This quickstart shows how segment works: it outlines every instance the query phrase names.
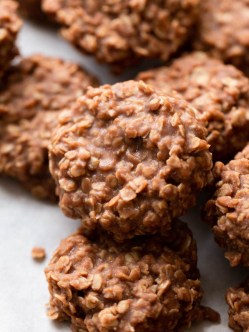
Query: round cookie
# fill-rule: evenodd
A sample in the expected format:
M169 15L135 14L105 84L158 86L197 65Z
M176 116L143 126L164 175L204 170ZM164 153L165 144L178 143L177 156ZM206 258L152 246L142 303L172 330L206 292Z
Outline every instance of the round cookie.
M150 86L142 82L128 81L111 86L107 85L89 89L70 110L62 113L59 118L59 126L52 138L50 148L50 170L56 182L60 199L60 206L66 215L73 218L81 218L85 229L90 230L100 227L114 234L115 238L121 240L142 234L168 231L171 226L171 221L184 213L195 204L197 194L209 181L212 164L209 146L205 140L206 132L204 125L198 118L198 112L183 100L172 98L157 92Z
M181 47L189 36L193 24L196 20L199 6L199 0L188 0L184 1L180 0L146 0L119 0L115 1L105 0L80 0L72 2L71 0L43 0L43 10L53 17L58 23L62 25L62 35L81 50L86 53L95 55L99 61L115 65L121 69L139 59L144 58L155 58L165 61Z
M168 332L180 330L184 327L190 327L193 321L205 319L218 320L218 315L211 310L200 306L202 294L197 266L196 245L191 233L184 223L176 221L168 237L156 236L139 237L118 245L105 234L101 233L90 240L85 237L79 232L62 241L59 247L55 252L48 267L45 271L51 296L50 301L49 316L55 320L70 320L74 332L84 331L115 332L128 331Z
M245 332L249 330L249 314L248 310L249 302L249 279L248 279L238 287L234 288L230 288L227 290L226 299L229 306L229 326L233 331L238 332Z
M217 182L216 187L216 191L212 199L207 202L204 211L204 217L209 224L211 225L216 239L220 246L225 249L225 256L230 262L231 266L236 266L240 264L249 267L249 191L248 187L249 183L249 145L244 150L235 157L235 160L230 161L227 165L221 163L217 163L214 170L214 174Z
M89 85L96 85L96 80L78 66L72 63L63 61L58 59L37 55L23 59L17 64L11 67L0 92L0 173L17 179L37 197L55 199L55 184L49 172L48 165L48 147L51 134L56 126L58 113L71 105L77 97L84 93Z
M21 27L22 23L17 14L17 5L14 1L8 0L1 0L0 3L0 79L8 68L12 59L19 53L15 45L16 38L19 31Z
M215 56L222 59L226 62L231 63L242 68L244 67L248 67L249 63L249 5L248 0L241 0L237 1L231 0L222 0L218 1L214 0L206 0L200 2L200 15L196 39L194 43L195 48L209 52Z
M0 121L7 122L14 122L26 118L31 118L41 111L59 111L70 106L75 100L75 99L83 94L89 85L97 85L97 80L84 71L77 65L57 58L53 58L40 55L33 55L33 56L21 59L18 64L12 66L8 72L4 82L0 83Z
M249 140L249 80L241 72L231 65L225 65L221 61L211 58L204 53L199 52L195 52L184 56L176 60L168 67L163 67L140 73L137 77L138 80L142 80L167 93L173 95L177 94L186 100L199 111L203 120L207 122L207 129L208 131L207 140L211 147L211 151L215 160L222 160L231 158L246 145Z
M0 139L0 173L4 174L19 180L25 188L29 190L33 195L42 199L47 199L48 198L53 201L58 199L55 193L55 184L49 172L48 163L48 147L50 140L51 134L57 124L58 111L48 111L46 112L39 112L34 118L21 120L17 123L12 123L1 126Z

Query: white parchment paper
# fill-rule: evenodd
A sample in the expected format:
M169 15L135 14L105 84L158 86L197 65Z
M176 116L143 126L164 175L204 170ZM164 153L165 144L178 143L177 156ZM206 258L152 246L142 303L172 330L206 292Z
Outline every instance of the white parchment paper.
M63 216L58 207L45 202L38 201L32 197L15 182L8 179L0 179L0 332L53 332L70 331L68 325L52 323L46 316L46 304L49 300L49 296L43 270L60 241L78 228L79 222L70 220ZM191 228L198 243L199 257L199 267L201 272L203 288L205 292L204 303L216 309L221 314L222 322L216 326L206 323L195 325L190 332L222 332L229 331L227 324L227 306L224 298L227 287L238 284L247 275L247 271L241 268L231 269L220 248L215 244L210 230L200 219L200 204L182 219L186 220ZM101 83L110 83L134 77L134 72L127 72L121 77L114 77L107 68L98 64L92 59L81 54L65 41L60 38L55 30L26 22L19 38L20 51L24 55L29 55L37 53L69 59L81 64L92 73L99 77ZM47 253L47 259L42 263L35 263L31 257L31 251L34 246L43 246Z

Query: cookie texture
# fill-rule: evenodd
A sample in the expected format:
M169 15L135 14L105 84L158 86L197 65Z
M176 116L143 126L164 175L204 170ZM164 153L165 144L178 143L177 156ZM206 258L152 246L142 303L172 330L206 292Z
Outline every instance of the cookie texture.
M42 19L46 19L46 17L44 14L44 13L41 8L42 1L40 0L16 0L19 4L20 10L22 14L26 17L33 19L37 19L41 20Z
M246 281L242 283L239 287L234 288L230 288L227 290L226 299L229 306L229 326L233 331L238 332L247 332L249 329L249 314L248 310L249 302L249 279L246 280Z
M205 139L206 131L203 123L198 120L198 112L182 100L172 98L157 92L150 86L142 82L128 81L111 86L107 85L90 89L77 102L70 110L62 113L59 118L59 126L52 138L50 149L50 170L56 182L60 199L60 206L66 215L73 218L81 218L86 231L100 227L114 234L117 239L129 238L137 235L169 230L172 219L185 213L187 209L194 205L197 193L207 184L212 166L211 156L208 145Z
M22 23L17 14L17 5L14 1L8 0L1 0L0 3L0 78L1 78L9 66L12 60L18 53L15 43L17 35L21 27Z
M200 14L199 23L197 29L198 32L196 38L194 46L198 49L207 51L217 57L242 68L248 66L249 62L249 5L248 0L238 0L240 1L228 0L217 1L213 0L200 1Z
M76 98L82 95L89 85L97 85L97 80L81 69L78 65L55 58L48 57L40 55L35 55L20 60L18 64L11 67L6 78L0 86L0 121L7 122L15 122L21 119L31 118L41 111L59 111L70 106L74 102Z
M115 65L122 69L125 65L130 65L136 60L143 58L153 58L160 59L165 61L183 45L190 33L193 24L196 20L199 6L199 0L122 0L115 1L111 0L98 0L94 1L88 0L78 0L74 1L68 0L43 0L43 8L45 12L54 17L57 22L62 25L62 35L81 50L86 53L95 55L99 61Z
M49 313L50 318L56 320L67 320L71 322L73 331L98 331L102 332L115 331L146 331L150 332L177 331L190 326L193 321L205 319L217 320L219 316L210 309L206 309L200 306L202 295L198 271L196 265L196 245L191 233L185 224L176 221L170 237L155 236L139 237L126 242L121 245L116 243L102 232L89 240L79 232L62 241L59 247L55 252L48 267L45 271L51 295Z
M207 140L211 147L211 151L215 160L222 160L231 158L246 145L249 140L249 80L241 72L231 65L226 65L202 52L195 52L181 57L173 62L170 67L163 67L140 73L137 77L138 80L142 80L148 83L170 95L179 95L187 101L200 112L202 118L207 124Z
M53 200L57 200L55 193L55 184L49 172L48 165L48 147L52 131L53 131L57 124L57 120L58 112L52 111L40 112L32 119L25 119L21 120L17 123L11 123L1 127L0 140L0 171L1 173L17 179L36 197Z
M0 92L0 173L17 179L30 191L37 197L55 199L55 185L48 168L48 146L52 132L56 126L59 112L70 106L78 96L84 93L88 86L92 84L96 85L96 80L77 65L57 59L36 55L31 57L23 59L17 64L10 68Z
M230 161L226 166L222 163L217 163L214 170L214 174L217 182L216 185L216 191L212 199L208 201L205 207L204 214L205 219L212 227L216 239L220 246L225 249L225 256L230 262L231 266L236 266L240 264L247 266L249 266L249 223L248 219L249 213L249 192L248 188L249 180L249 145L243 151L236 156L234 160Z

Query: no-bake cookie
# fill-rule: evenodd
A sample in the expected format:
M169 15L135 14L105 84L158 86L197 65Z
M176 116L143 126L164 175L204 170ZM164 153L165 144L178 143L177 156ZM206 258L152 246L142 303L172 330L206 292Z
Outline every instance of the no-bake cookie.
M98 0L94 1L88 0L79 0L75 1L67 0L43 0L43 10L53 17L57 22L62 25L62 35L73 44L86 53L94 55L99 61L111 64L123 68L128 65L141 58L154 58L164 60L168 60L183 44L189 35L194 22L196 21L199 5L199 0L162 0L120 0L116 1L108 0Z
M142 234L167 231L170 227L172 219L185 213L195 202L197 193L209 182L212 159L206 139L206 130L203 122L198 120L198 112L183 100L169 97L142 82L128 81L111 86L107 85L90 89L67 111L60 114L58 130L53 135L50 148L50 170L56 182L60 199L60 207L67 216L82 219L86 231L100 227L113 234L120 240Z
M42 198L55 198L55 185L48 168L48 147L50 136L57 123L57 116L60 111L70 106L78 96L84 93L89 85L96 85L96 80L78 66L72 63L63 61L58 59L36 55L31 57L23 59L17 64L10 68L0 92L0 173L16 178L35 195Z
M226 295L226 299L229 306L229 325L232 330L236 332L247 332L249 329L249 309L248 311L249 305L249 279L246 280L246 281L242 283L239 287L233 288L229 288Z
M168 237L158 236L139 237L118 245L104 233L99 234L89 240L79 232L62 241L59 247L55 252L49 265L45 270L51 296L49 314L50 318L56 320L70 320L74 332L85 331L114 332L129 331L140 332L144 331L153 332L177 331L190 326L193 321L205 319L217 321L219 316L211 310L200 306L202 295L198 271L196 265L196 246L191 233L185 224L176 221Z
M234 160L230 161L226 166L222 163L217 163L214 170L214 174L217 182L216 187L216 191L212 199L207 202L204 212L204 217L209 224L211 225L216 239L220 246L225 249L225 255L232 266L236 266L242 264L248 267L249 265L249 145L243 151L236 156Z
M218 0L220 1L212 0L200 1L200 14L198 27L196 28L197 34L194 44L197 49L208 51L215 56L222 59L226 62L231 63L242 68L244 67L248 67L249 63L249 5L248 0Z
M24 119L16 123L5 124L4 126L0 126L1 130L0 137L0 173L4 174L19 180L34 196L41 198L48 198L51 200L56 200L55 189L55 184L49 172L48 165L48 147L50 140L51 134L57 124L57 120L58 112L56 111L39 112L33 119Z
M8 0L1 0L0 3L0 78L1 78L9 66L12 60L18 53L15 43L17 35L21 27L22 23L17 14L17 5L14 1Z
M207 122L207 129L208 131L207 140L210 145L215 160L221 160L231 158L246 145L249 140L249 80L241 72L231 65L225 65L221 61L211 58L204 53L199 52L195 52L184 56L174 61L171 66L155 69L140 73L137 78L162 90L171 95L178 94L189 102L200 112L203 120Z
M7 122L14 122L26 118L31 118L41 111L59 111L70 106L74 102L76 98L82 95L89 85L96 85L96 80L77 65L57 58L53 58L40 55L35 55L23 59L9 69L8 74L0 86L0 121Z

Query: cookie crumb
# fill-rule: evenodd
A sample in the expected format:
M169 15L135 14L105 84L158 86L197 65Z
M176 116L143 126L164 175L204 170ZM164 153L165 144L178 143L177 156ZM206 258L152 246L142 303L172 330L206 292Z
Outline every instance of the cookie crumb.
M40 247L34 247L32 250L32 258L37 261L41 261L45 259L46 255L46 252L44 248Z

